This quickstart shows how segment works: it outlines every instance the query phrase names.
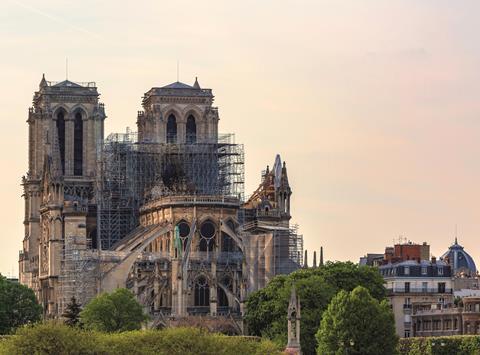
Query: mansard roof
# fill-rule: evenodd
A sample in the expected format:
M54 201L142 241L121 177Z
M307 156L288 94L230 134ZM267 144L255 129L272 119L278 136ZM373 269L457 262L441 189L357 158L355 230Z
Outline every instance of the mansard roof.
M407 260L398 263L382 265L379 268L381 274L385 277L412 277L410 278L419 277L444 277L448 278L451 277L451 268L449 264L441 260L438 260L434 262L425 260L418 262L415 260ZM408 274L405 270L405 267L409 269ZM442 272L438 271L442 268Z

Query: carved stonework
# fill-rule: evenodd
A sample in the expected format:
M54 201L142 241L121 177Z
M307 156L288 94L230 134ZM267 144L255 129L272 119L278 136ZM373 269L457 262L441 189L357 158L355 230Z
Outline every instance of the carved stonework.
M288 342L286 347L285 352L289 354L301 354L300 337L300 321L301 317L300 312L300 300L297 296L295 287L296 286L292 285L291 295L288 310L288 317L287 315L288 323Z

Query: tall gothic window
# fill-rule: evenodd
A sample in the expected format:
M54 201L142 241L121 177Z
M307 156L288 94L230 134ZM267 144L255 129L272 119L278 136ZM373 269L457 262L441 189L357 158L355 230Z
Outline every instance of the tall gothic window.
M64 175L65 171L65 112L61 109L60 111L57 115L56 125L57 127L58 141L60 157L62 168L62 172Z
M197 139L197 135L196 124L195 119L193 115L189 115L187 119L186 128L186 143L189 144L195 144Z
M200 228L200 237L199 250L203 252L212 251L214 247L215 241L214 239L216 231L215 225L209 220L208 220L204 222L203 223Z
M222 252L235 252L237 251L237 247L236 243L230 236L223 232L221 233L222 237ZM228 220L226 224L234 233L235 231L235 227L234 223L230 220Z
M83 124L82 115L79 111L75 114L74 127L74 175L82 175L83 165Z
M225 292L221 287L217 287L217 302L219 307L229 307L228 298Z
M198 277L195 284L194 301L194 305L197 306L209 306L210 302L209 298L210 296L210 290L207 279L203 276L199 276L201 277Z
M167 121L167 143L176 143L177 141L177 124L175 115L171 114L170 114Z

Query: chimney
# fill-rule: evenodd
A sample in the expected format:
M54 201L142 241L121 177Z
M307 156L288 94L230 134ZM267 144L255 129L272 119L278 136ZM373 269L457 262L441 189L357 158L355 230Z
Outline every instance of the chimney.
M434 256L431 257L431 262L432 264L436 264L436 257Z

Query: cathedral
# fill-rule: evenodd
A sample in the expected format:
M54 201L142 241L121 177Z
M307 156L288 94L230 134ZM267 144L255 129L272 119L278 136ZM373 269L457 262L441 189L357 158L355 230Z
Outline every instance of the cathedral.
M192 86L178 82L150 89L143 95L143 110L137 113L137 132L115 133L104 138L105 107L99 100L100 95L94 82L81 83L69 81L50 82L43 76L28 115L29 142L28 171L22 179L25 207L23 247L19 257L20 282L34 290L47 318L59 318L72 296L84 305L97 294L123 287L130 289L152 318L152 326L165 326L179 320L200 317L204 320L224 318L242 320L246 295L263 287L274 275L291 273L302 265L303 241L291 219L290 199L292 192L288 180L287 167L278 154L272 166L262 171L259 187L246 199L244 195L244 160L243 145L235 143L233 134L222 134L218 132L219 112L213 105L214 97L211 89L200 88L197 78Z

